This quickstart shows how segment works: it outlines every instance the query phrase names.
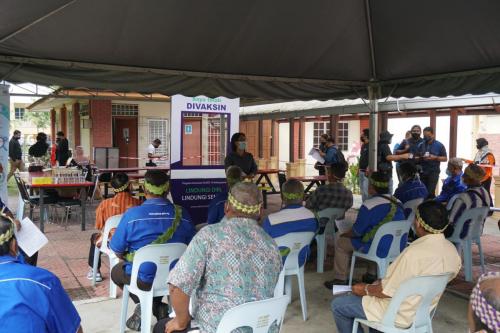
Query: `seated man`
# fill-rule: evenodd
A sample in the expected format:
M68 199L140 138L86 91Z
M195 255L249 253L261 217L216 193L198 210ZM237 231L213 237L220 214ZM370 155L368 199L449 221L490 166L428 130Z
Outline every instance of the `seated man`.
M91 235L88 263L90 268L87 277L90 281L93 277L93 266L95 245L96 246L100 247L103 235L102 233L104 229L106 221L113 216L122 214L130 208L141 204L140 200L133 197L130 192L130 188L129 179L127 175L123 173L118 173L113 176L110 183L115 195L111 198L103 200L96 209L96 221L95 226L99 233L95 233ZM98 271L96 274L96 282L101 282L102 278L100 271L101 263L100 254L99 252ZM114 233L113 229L110 234Z
M469 328L469 332L476 332L491 333L500 332L500 272L489 272L481 276L473 290L470 299L468 314Z
M12 220L4 216L0 216L0 317L1 325L0 332L46 333L57 333L82 332L80 324L81 320L76 310L57 277L48 271L43 269L21 263L17 258L18 249L14 231L15 226Z
M346 210L346 211L352 207L353 203L353 195L351 191L344 186L343 181L347 168L345 164L337 163L326 167L326 171L328 179L328 184L321 185L310 195L306 202L305 207L315 212L317 212L327 208L340 208ZM325 225L320 225L323 232Z
M436 275L446 273L452 273L451 280L458 274L461 266L461 259L454 245L445 239L443 233L448 224L448 215L445 207L434 201L427 201L418 206L414 224L415 232L419 238L410 244L389 267L385 278L372 284L361 283L353 285L352 290L353 295L348 295L335 298L332 302L331 306L338 333L352 332L354 318L360 318L372 321L381 321L393 296L395 295L401 284L410 278L427 275ZM419 297L413 296L402 303L396 318L396 325L403 328L408 327L412 324L419 302ZM433 303L434 309L437 305L438 300ZM361 325L358 332L362 332Z
M485 188L480 185L485 173L484 169L475 164L470 164L465 170L462 179L464 184L468 187L466 191L457 195L453 200L454 200L450 209L450 225L445 232L446 237L450 237L453 233L455 224L459 219L463 212L472 208L483 207L491 207L492 203L492 199L489 193ZM462 238L467 235L469 223L466 223L460 235Z
M409 201L420 198L424 199L428 197L428 192L426 186L419 180L417 169L414 163L410 162L403 162L400 166L400 174L402 181L397 188L394 193L394 197L395 197L404 204Z
M463 161L458 158L451 158L448 162L448 166L446 172L448 176L445 180L440 194L434 200L442 203L446 203L454 196L465 191L467 189L466 185L462 181L462 177L463 173L462 171L463 165Z
M276 238L294 232L316 232L318 229L318 224L315 216L309 209L302 207L304 192L304 186L300 181L291 179L283 184L281 195L284 208L278 212L268 215L262 225L264 229L271 237ZM309 247L303 249L299 255L299 263L301 267L304 264L309 254Z
M150 170L146 172L144 185L146 200L141 206L129 208L123 216L110 243L110 247L118 257L125 259L112 269L111 276L114 283L121 288L126 284L130 284L133 256L134 252L145 246L152 244L173 243L180 243L189 244L195 232L188 213L182 207L174 205L166 198L169 188L169 178L166 173L156 170ZM145 263L139 268L138 285L141 289L150 290L156 273L156 266L151 263ZM136 295L130 294L131 298L137 305L133 315L127 321L127 327L133 330L140 330L140 311L139 300ZM162 297L155 297L153 301L153 313L158 320L167 316L167 305L161 302Z
M373 172L369 179L369 185L368 192L371 198L365 201L360 208L357 218L351 230L343 234L337 234L336 237L334 257L334 280L325 282L325 287L331 290L334 284L346 284L348 279L350 259L354 250L368 253L373 239L378 228L387 222L405 220L404 212L402 204L395 198L389 194L389 182L390 178L387 173L377 172ZM390 243L390 239L383 239L378 250L382 257L389 251ZM374 273L370 272L363 277L367 280L374 280L376 277Z
M162 319L154 328L155 333L182 331L189 327L191 318L188 310L190 297L196 295L196 305L193 316L199 326L200 331L206 333L215 333L223 314L229 309L241 304L273 297L274 290L281 270L281 257L274 241L257 223L261 213L262 195L255 184L240 182L232 187L225 206L226 216L220 223L203 228L195 237L169 276L170 300L177 316L170 321Z
M228 194L232 186L241 181L243 177L243 173L241 169L237 166L234 165L229 167L226 171L226 175L228 190L227 192L222 192L216 195L214 199L213 198L209 204L208 211L207 224L214 224L220 222L224 216L224 207L227 200Z

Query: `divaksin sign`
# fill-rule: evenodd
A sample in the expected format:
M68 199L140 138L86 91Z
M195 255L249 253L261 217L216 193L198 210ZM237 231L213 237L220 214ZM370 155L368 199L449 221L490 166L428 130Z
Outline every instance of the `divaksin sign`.
M173 95L171 101L171 195L174 203L182 206L189 211L194 224L206 223L209 203L219 193L227 191L223 158L227 153L231 136L239 130L239 99L229 99L224 97L210 98L204 96L190 97L179 95Z

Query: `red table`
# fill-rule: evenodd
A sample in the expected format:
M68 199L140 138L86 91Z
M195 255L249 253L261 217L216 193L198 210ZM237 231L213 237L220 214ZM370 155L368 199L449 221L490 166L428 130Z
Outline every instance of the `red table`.
M40 200L39 200L40 212L44 212L44 195L45 190L49 189L53 189L72 188L81 190L80 195L82 220L81 223L81 230L84 231L85 230L86 216L85 209L86 211L86 207L87 188L91 187L95 184L91 182L72 183L56 184L32 184L31 179L32 176L37 176L40 174L38 173L31 176L26 185L34 189L39 189ZM44 233L45 214L41 213L40 216L40 230Z
M269 175L273 174L277 174L280 172L284 172L284 171L277 169L261 169L263 170L258 170L255 175L259 175L258 180L257 178L256 184L259 184L262 179L264 178L268 185L268 186L273 190L267 193L269 194L276 194L280 192L275 189L275 188L269 177Z
M319 186L321 185L321 183L327 180L327 176L321 175L323 176L315 176L295 177L290 177L290 179L294 179L308 184L304 191L305 194L309 193L309 192L314 185Z

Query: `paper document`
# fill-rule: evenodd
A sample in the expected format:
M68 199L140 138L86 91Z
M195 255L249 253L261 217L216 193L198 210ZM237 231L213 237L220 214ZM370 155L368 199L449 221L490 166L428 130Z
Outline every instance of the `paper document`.
M351 292L352 290L351 286L345 285L333 285L333 290L332 288L333 295L341 294L344 293Z
M21 221L21 229L15 232L18 245L28 256L32 256L44 246L48 243L48 239L46 237L32 221L27 217Z
M322 157L317 149L313 148L312 148L309 153L310 156L314 159L321 163L324 163L325 161L323 157Z

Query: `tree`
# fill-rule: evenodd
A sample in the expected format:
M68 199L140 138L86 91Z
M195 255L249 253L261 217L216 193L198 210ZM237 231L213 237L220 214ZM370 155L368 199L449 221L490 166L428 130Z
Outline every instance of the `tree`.
M26 112L24 117L26 121L30 122L37 127L37 132L49 128L50 124L50 113L45 111L38 111L36 112Z

